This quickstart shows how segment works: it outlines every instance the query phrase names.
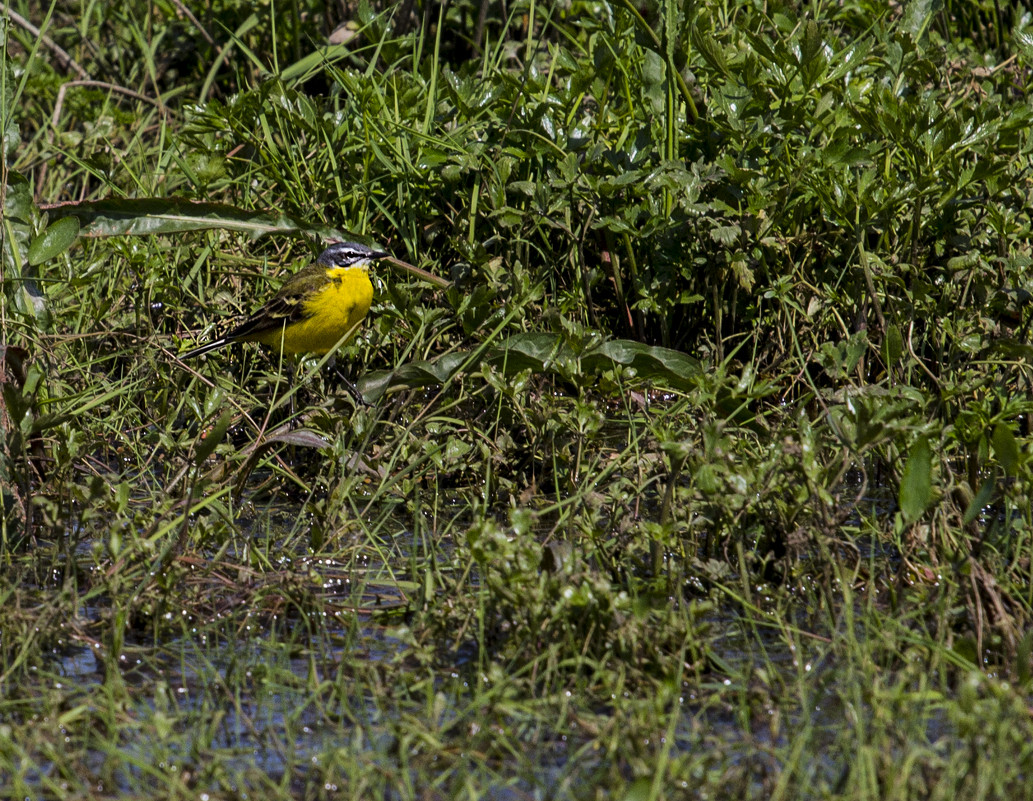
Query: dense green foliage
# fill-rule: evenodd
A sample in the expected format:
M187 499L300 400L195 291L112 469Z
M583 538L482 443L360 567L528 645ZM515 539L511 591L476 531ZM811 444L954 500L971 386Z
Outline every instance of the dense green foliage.
M508 3L289 5L129 3L9 5L3 15L0 127L4 143L0 351L0 787L11 797L285 797L984 798L1024 795L1033 766L1033 467L1029 456L1031 251L1033 18L993 2ZM360 238L455 283L444 291L401 272L381 272L368 325L336 358L374 404L363 408L339 391L328 360L283 364L256 348L236 347L196 365L176 358L189 344L251 311L330 237Z

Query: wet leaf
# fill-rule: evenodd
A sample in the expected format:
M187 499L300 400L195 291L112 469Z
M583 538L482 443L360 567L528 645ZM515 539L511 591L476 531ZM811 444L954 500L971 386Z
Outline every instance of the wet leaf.
M195 449L195 465L202 465L223 440L233 416L231 410L225 410L220 415L212 427L204 431L199 435Z

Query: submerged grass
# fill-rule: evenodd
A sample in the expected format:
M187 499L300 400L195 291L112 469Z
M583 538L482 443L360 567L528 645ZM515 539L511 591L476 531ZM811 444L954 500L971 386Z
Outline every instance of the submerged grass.
M179 5L4 7L0 131L4 131L0 589L0 796L64 798L1026 798L1033 764L1029 414L1029 21L995 4L670 4L471 4L360 5L337 18L303 4L260 11L232 2L199 14ZM245 345L187 364L176 354L259 304L331 236L365 239L455 282L447 291L385 271L366 326L335 358L374 403L358 407L323 363L290 364Z

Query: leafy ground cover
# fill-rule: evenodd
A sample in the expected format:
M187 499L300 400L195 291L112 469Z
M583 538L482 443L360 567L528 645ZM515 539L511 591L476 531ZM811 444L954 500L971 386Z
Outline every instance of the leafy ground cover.
M344 5L6 4L0 121L4 139L0 587L0 782L4 797L101 798L1026 798L1033 764L1030 491L1030 20L1009 6L913 3L572 3ZM368 324L335 358L372 404L358 407L323 361L291 364L244 345L186 364L177 355L257 305L335 235L367 241L452 282L446 289L411 272L381 269Z

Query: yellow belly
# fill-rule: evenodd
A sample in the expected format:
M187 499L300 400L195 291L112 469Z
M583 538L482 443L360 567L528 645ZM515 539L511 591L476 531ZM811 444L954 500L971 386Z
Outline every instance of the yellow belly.
M341 268L330 270L330 282L313 294L311 298L303 302L304 319L287 324L283 330L269 331L257 337L258 341L289 353L312 353L322 355L333 349L349 331L352 335L369 310L373 296L373 289L366 268Z

